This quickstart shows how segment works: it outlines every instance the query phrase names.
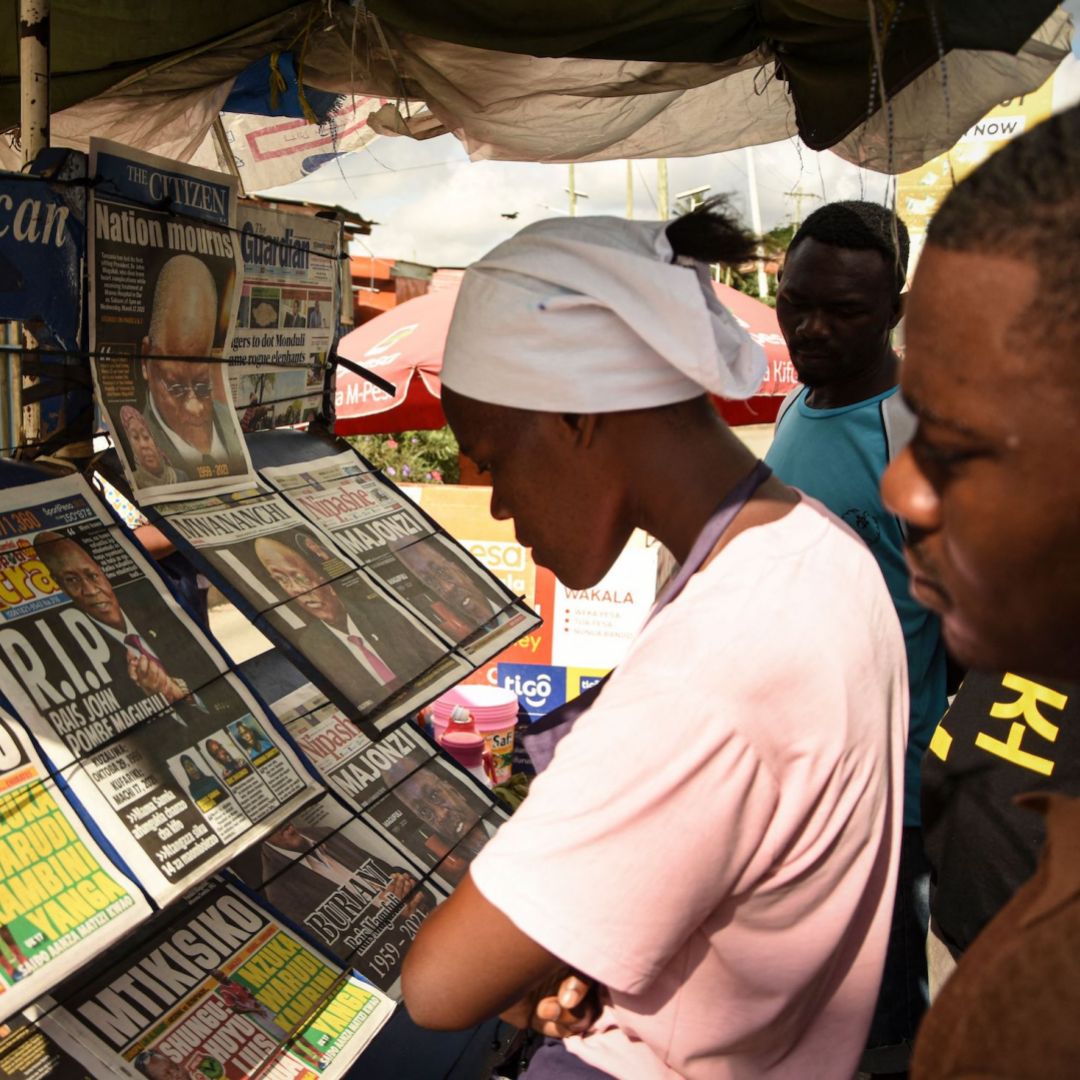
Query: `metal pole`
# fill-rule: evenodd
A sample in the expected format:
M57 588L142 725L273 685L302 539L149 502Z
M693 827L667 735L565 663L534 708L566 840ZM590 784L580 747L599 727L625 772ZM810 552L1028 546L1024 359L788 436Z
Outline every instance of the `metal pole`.
M35 160L39 152L49 146L49 78L50 0L18 0L20 95L20 140L24 167ZM29 406L30 416L23 416L21 356L16 353L7 355L5 376L0 383L0 407L5 415L5 427L9 436L4 442L4 447L16 447L38 436L40 423L40 405ZM37 339L24 327L22 331L26 347L32 350L38 347Z
M19 0L19 48L21 103L20 122L20 136L24 164L32 163L39 151L49 146L49 68L50 0Z
M569 216L576 216L576 199L575 176L575 167L573 163L569 163Z
M760 237L762 232L761 218L758 197L754 159L752 147L745 147L750 209L752 227L756 236ZM768 283L764 265L764 253L759 243L758 250L757 276L759 297L763 299L768 296Z
M668 179L668 165L666 159L657 159L658 198L658 209L660 220L668 221L670 214Z
M634 202L633 181L632 160L626 160L626 218L633 221L634 215Z

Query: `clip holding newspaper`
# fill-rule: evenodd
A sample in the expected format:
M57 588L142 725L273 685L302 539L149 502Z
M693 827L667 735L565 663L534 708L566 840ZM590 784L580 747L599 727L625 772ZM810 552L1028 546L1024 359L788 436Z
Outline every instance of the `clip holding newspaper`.
M146 504L200 490L234 490L252 481L253 473L222 359L235 327L243 262L236 225L237 182L235 177L204 170L96 138L90 141L90 169L95 181L90 198L88 248L90 289L90 342L95 393L137 503Z
M252 898L215 878L184 899L181 912L163 912L116 962L98 961L60 987L55 997L63 1004L51 1008L40 1022L44 1031L76 1042L97 1059L117 1065L108 1076L195 1077L240 1080L255 1076L284 1080L336 1080L346 1073L392 1014L395 1004L374 986L314 950Z
M54 780L50 778L27 733L15 719L0 709L0 984L0 1020L4 1020L36 999L87 961L124 938L137 924L150 917L151 910L137 886L114 866L91 835Z
M295 812L321 791L248 687L231 671L215 645L178 605L157 574L117 526L82 477L65 477L0 491L0 562L7 587L0 610L0 680L15 713L29 727L52 770L61 772L72 792L155 902L164 904L227 863L233 855Z

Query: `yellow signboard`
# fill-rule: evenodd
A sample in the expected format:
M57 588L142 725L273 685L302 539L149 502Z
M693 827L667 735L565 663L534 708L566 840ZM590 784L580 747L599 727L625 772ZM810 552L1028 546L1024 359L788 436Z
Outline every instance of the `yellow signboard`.
M1053 76L1036 91L1002 102L971 127L950 150L917 169L901 174L897 180L897 212L907 225L911 240L911 258L909 262L909 277L921 252L930 220L953 186L969 174L988 157L1010 140L1049 116L1052 110Z

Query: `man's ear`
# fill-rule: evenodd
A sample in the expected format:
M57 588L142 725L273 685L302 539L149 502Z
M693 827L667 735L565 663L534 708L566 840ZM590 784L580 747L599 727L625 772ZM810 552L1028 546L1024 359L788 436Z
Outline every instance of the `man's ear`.
M906 312L906 306L908 294L907 291L902 291L896 298L889 326L891 329L895 328Z

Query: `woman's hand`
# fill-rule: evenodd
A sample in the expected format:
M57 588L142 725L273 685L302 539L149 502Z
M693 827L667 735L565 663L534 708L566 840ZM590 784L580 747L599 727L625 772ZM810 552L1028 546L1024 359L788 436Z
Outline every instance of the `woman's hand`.
M570 968L565 968L500 1015L503 1020L520 1028L530 1027L545 1036L562 1039L589 1029L599 1012L599 1003L596 985Z

